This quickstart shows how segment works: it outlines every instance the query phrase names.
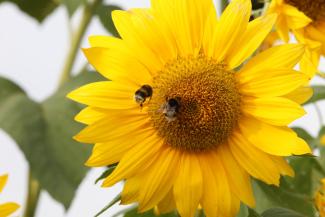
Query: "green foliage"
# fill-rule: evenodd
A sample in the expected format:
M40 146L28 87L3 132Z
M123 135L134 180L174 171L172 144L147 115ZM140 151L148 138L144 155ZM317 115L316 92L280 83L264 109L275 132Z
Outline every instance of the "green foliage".
M325 99L325 86L318 85L316 86L312 86L314 93L312 97L306 104L313 103L318 101L323 100Z
M239 213L238 211L237 217L247 217L249 214L249 210L246 205L245 205L241 203Z
M248 209L248 217L260 217L260 216L256 211L252 209Z
M266 211L262 213L261 217L308 217L288 209L280 208L271 208L273 209L266 210Z
M256 208L259 213L265 210L270 208L279 206L291 209L304 214L308 216L314 216L315 211L313 207L313 202L311 198L306 195L297 192L287 187L289 185L282 183L286 181L282 178L281 187L277 187L268 185L262 182L258 181L255 182L254 185L255 194L258 199Z
M0 0L0 3L7 1L16 4L20 9L21 10L30 16L34 18L39 22L41 22L50 14L51 14L58 5L58 2L55 0Z
M79 7L80 6L86 3L88 1L86 0L60 0L62 4L64 4L67 10L70 17L71 17L74 13Z
M70 204L74 196L75 191L88 170L83 165L90 152L90 147L76 142L71 138L78 132L83 127L72 119L80 110L82 107L66 99L65 95L71 90L82 84L97 80L99 79L95 73L84 73L78 76L70 82L66 84L53 95L43 102L39 103L33 101L25 94L23 90L13 83L6 79L0 77L0 127L8 133L17 143L25 155L30 167L31 173L39 182L42 188L50 193L52 197L59 201L67 208Z
M119 37L119 35L114 25L111 14L113 10L121 10L123 9L118 6L114 5L107 5L103 4L99 6L96 12L102 24L106 29L109 32L114 36L117 37Z

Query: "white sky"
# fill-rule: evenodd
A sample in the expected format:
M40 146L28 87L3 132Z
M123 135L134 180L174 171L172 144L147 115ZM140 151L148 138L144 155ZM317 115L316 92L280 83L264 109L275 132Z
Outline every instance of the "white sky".
M57 10L40 25L34 20L20 12L14 5L7 3L2 3L0 7L0 75L12 79L25 89L29 95L35 100L40 101L51 95L58 85L59 74L63 64L69 44L68 28L66 11L62 7ZM88 217L92 216L107 204L121 189L121 184L109 189L104 189L94 185L93 182L101 173L102 169L96 169L91 171L78 189L77 196L68 212L65 216L62 206L54 201L47 193L42 193L36 217L59 217L63 216L72 217ZM23 155L13 140L8 136L4 132L0 131L0 174L6 173L10 174L9 182L5 190L1 195L0 199L0 203L9 200L24 204L26 191L27 173L27 165ZM308 114L299 120L294 124L307 127L312 134L316 136L319 126L316 114L312 106L306 106ZM149 0L138 0L134 1L124 0L111 0L112 3L116 2L125 8L136 7L145 7L149 6ZM85 36L93 34L107 34L96 19L92 23ZM79 51L76 68L80 68L86 60ZM109 211L101 216L110 216L122 207L115 206ZM80 17L80 10L74 18L74 24L77 23ZM88 47L86 37L82 44L82 47ZM319 104L323 106L322 111L325 118L324 102ZM314 83L324 83L319 78ZM23 208L14 216L19 216ZM325 65L323 61L323 69Z

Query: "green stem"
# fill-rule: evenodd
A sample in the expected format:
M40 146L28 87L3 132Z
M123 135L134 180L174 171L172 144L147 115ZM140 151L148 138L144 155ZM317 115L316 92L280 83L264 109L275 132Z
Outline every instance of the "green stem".
M91 2L86 4L83 10L82 14L82 18L78 27L78 28L74 34L73 34L71 42L71 46L66 59L61 76L60 82L60 86L61 85L70 79L73 66L78 52L83 38L85 33L96 10L99 5L103 0L94 0Z
M41 189L37 180L32 177L31 173L29 174L28 187L28 194L26 203L26 207L24 215L24 217L34 217L36 209L40 194L41 190Z

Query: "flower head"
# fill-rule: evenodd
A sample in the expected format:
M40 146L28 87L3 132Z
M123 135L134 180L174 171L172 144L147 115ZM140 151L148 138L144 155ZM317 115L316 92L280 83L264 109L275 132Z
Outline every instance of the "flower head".
M301 63L302 70L308 73L311 77L318 71L317 68L319 63L320 55L325 55L325 0L272 0L269 11L271 13L277 13L279 17L276 26L276 28L280 36L284 41L288 42L289 38L289 31L292 31L300 42L307 45L307 51Z
M19 205L15 203L11 202L7 202L9 203L0 204L0 216L2 217L6 217L10 215L16 211L19 207ZM3 175L1 176L0 177L0 193L1 193L6 184L8 177L8 175Z
M300 60L304 52L304 45L285 45L271 48L250 59L247 64L243 64L261 44L272 28L276 20L276 15L269 15L250 22L251 4L249 0L233 0L218 20L212 0L197 1L193 0L152 0L152 7L148 9L135 9L128 11L113 11L113 19L122 39L102 36L94 36L90 38L91 48L84 49L85 54L91 64L103 75L111 80L89 84L70 93L69 97L88 106L75 119L89 125L75 137L78 141L95 144L92 154L86 164L93 167L110 165L118 162L116 169L103 181L103 186L108 187L122 180L126 180L122 194L122 204L139 202L139 211L144 211L154 208L159 214L177 209L182 217L193 217L198 207L202 207L207 217L222 216L236 216L241 201L250 206L255 204L250 181L250 175L269 184L279 185L280 175L295 175L283 156L311 153L308 145L286 126L305 114L300 104L310 97L312 91L304 86L308 81L308 76L292 69Z

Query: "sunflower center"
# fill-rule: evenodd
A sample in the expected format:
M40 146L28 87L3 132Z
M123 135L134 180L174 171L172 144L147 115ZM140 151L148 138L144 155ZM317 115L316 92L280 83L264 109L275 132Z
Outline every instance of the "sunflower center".
M154 126L167 145L177 148L189 151L202 151L213 148L223 143L229 136L236 124L240 113L240 97L233 71L227 71L224 65L216 62L203 56L196 57L180 58L166 65L153 80L153 96L149 104L149 113Z
M325 20L325 0L285 0L286 3L296 7L306 15L312 19L314 21L318 21Z

